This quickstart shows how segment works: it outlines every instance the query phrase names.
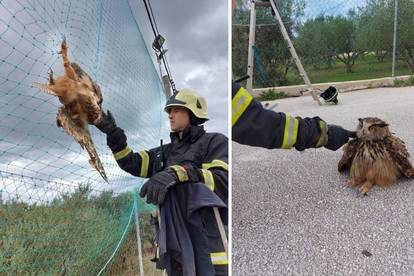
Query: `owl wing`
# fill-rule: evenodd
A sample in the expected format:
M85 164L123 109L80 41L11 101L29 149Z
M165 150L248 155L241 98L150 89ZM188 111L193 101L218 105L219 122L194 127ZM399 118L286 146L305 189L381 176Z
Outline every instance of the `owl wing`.
M341 159L338 164L338 171L341 172L342 172L350 168L355 155L359 144L359 140L357 139L353 139L346 144L343 150L344 150L344 152Z
M385 142L385 146L390 156L402 174L409 178L414 176L414 169L409 159L410 156L404 142L402 140L395 136L390 136Z
M41 91L54 96L58 96L52 89L53 85L51 85L39 83L35 82L37 83L34 83L34 86L41 90Z
M65 132L74 138L76 142L78 142L84 150L85 148L88 153L90 158L89 162L100 174L107 183L108 181L105 171L102 164L96 151L89 131L87 127L83 128L79 127L79 125L74 122L70 116L67 109L63 105L59 110L57 116L57 125L65 130Z

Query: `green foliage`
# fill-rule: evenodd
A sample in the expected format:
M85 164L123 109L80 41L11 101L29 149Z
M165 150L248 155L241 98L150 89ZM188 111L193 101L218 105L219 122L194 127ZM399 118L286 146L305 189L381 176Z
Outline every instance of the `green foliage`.
M381 62L387 54L389 55L392 50L392 45L394 13L394 1L390 0L370 0L367 6L361 10L361 14L359 20L359 24L358 39L361 45L365 50L374 52ZM414 73L414 41L413 43L414 31L413 27L414 21L414 2L411 0L398 0L397 49L398 58L406 63L410 69L411 73Z
M397 44L397 48L398 58L404 61L409 67L412 73L414 73L414 27L414 0L398 0L398 25Z
M257 100L262 101L268 101L275 100L288 97L288 96L286 93L282 92L273 92L275 91L268 89L270 90L265 91L260 94L260 96L256 97Z
M398 79L394 81L394 86L399 87L414 86L414 75L413 75L408 78L410 79L404 80L398 80Z
M49 204L33 205L17 201L0 204L0 274L4 273L16 275L30 274L37 275L58 275L63 268L71 275L96 275L110 257L121 237L124 230L128 223L133 204L133 197L131 193L126 193L115 195L111 192L105 192L94 196L89 186L80 186L76 192L70 195L65 195ZM139 204L144 206L143 201Z
M331 16L325 14L302 21L304 6L294 4L299 1L278 1L278 9L284 8L284 22L296 49L312 82L326 82L388 77L391 73L391 57L393 38L394 0L366 0L366 5L362 5L356 10L351 9L347 14ZM264 71L265 80L262 85L258 86L258 72L254 72L254 87L268 87L303 83L292 60L286 44L280 34L277 26L258 26L256 30L256 46L259 52ZM396 68L396 75L410 74L414 73L414 24L414 0L398 0L397 57L399 61ZM247 69L248 35L249 30L248 26L233 25L233 53L232 57L233 73L240 76L245 74ZM238 11L235 21L248 24L249 13L248 6L244 5L241 11ZM265 13L258 8L258 17L263 18ZM293 7L299 6L299 9L288 9L289 4ZM373 55L377 59L377 63L372 61Z
M335 49L333 48L326 35L328 32L328 25L325 21L325 17L321 16L316 18L309 20L300 28L298 37L295 42L298 53L304 60L306 64L311 64L318 70L321 66L326 65L331 68L334 62Z
M119 252L115 258L107 274L108 276L123 275L136 275L139 267L136 234L135 229L131 228ZM149 212L140 215L141 236L143 255L144 275L162 275L162 270L155 269L155 263L150 260L155 257L156 247L153 247L152 241L154 230L153 226L149 224L150 216Z
M336 61L329 67L325 66L320 68L309 67L307 71L309 77L312 83L324 83L337 81L339 82L344 81L348 81L370 79L389 77L391 73L392 60L390 56L386 56L383 62L379 61L378 60L373 53L362 56L358 60L353 67L353 73L346 72L346 66L341 62ZM397 61L395 73L398 76L411 74L408 66L402 61ZM303 80L299 76L291 74L288 77L290 84L303 84Z
M346 67L346 72L352 72L352 67L355 63L356 59L360 56L361 52L357 44L356 35L357 28L356 27L357 24L355 15L351 10L347 17L341 16L320 16L314 19L307 20L299 32L296 42L300 53L308 62L314 63L318 67L321 61L326 63L330 67L334 58L344 63Z
M370 0L364 9L362 9L359 17L357 38L360 48L368 52L373 52L376 56L378 60L382 62L387 54L388 54L392 51L393 17L393 10L389 8L389 1L385 0Z
M264 70L264 77L266 81L261 85L268 86L274 86L283 85L288 83L287 76L290 71L295 68L285 42L277 26L271 25L265 26L258 26L256 32L256 46L259 50L260 60ZM242 76L246 74L247 64L249 29L247 25L236 25L239 24L248 24L249 20L249 11L245 1L244 5L239 6L233 19L236 24L232 27L233 36L232 37L232 66L234 75ZM298 26L299 19L303 14L304 4L304 0L291 0L287 1L276 1L283 21L289 23L286 27L289 34L292 35ZM258 20L263 21L274 22L270 9L258 8L257 13ZM252 81L255 88L258 84L256 78ZM254 75L260 73L255 70Z

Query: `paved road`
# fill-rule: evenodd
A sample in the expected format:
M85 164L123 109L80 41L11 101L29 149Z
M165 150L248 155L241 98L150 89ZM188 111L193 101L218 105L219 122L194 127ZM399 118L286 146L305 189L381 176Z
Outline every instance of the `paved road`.
M339 174L336 169L343 149L334 152L324 149L311 149L304 152L260 149L233 143L233 271L234 275L414 275L414 180L401 180L394 186L384 189L375 187L367 197L357 197L357 190L347 187L349 176ZM414 156L414 86L405 88L387 88L364 90L341 94L340 105L320 107L308 97L294 98L279 100L276 109L295 115L304 116L313 116L318 115L329 123L339 124L350 129L356 129L358 117L377 116L388 122L392 131L405 141L409 150Z

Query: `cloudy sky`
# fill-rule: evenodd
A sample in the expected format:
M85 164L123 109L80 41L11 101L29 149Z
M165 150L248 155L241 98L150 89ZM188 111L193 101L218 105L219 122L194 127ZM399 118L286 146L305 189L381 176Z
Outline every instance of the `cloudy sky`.
M193 88L207 99L210 120L206 126L208 131L225 133L227 136L228 126L228 33L227 27L228 21L228 10L227 1L219 0L211 0L207 1L201 0L191 1L185 0L150 0L160 34L166 38L165 46L168 50L167 56L177 89L186 88ZM154 38L142 1L134 0L129 0L145 40L152 54L151 44Z

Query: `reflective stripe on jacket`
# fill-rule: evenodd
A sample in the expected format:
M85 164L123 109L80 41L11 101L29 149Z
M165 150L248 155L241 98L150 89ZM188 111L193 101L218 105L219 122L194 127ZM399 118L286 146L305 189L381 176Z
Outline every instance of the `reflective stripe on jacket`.
M320 125L327 125L319 117L307 118L294 117L286 113L273 111L265 109L260 102L254 99L249 92L238 84L233 82L232 85L232 139L239 143L254 146L269 148L273 148L290 149L294 147L298 150L302 150L309 148L316 147L321 136L321 129ZM322 134L327 135L326 131Z

